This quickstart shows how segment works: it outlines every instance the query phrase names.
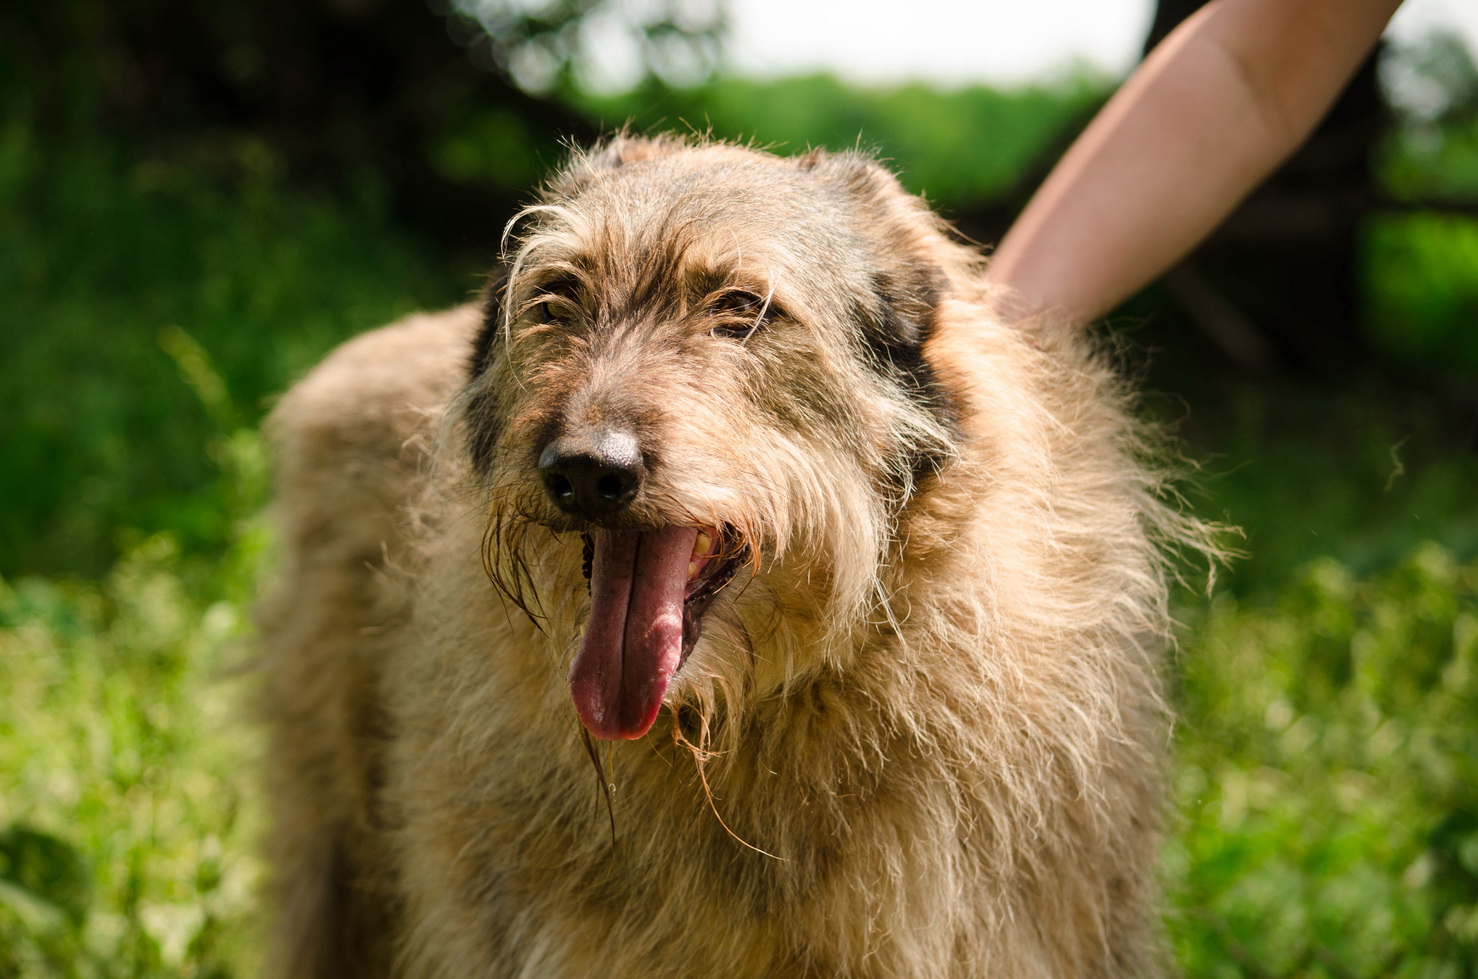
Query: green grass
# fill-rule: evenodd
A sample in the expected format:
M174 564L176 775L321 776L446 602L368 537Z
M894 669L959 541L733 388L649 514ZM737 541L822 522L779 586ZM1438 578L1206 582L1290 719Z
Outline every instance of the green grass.
M1167 851L1172 933L1189 976L1472 976L1478 968L1478 563L1462 564L1436 541L1419 543L1392 567L1361 580L1334 558L1317 559L1298 569L1278 601L1248 604L1224 594L1193 614L1180 664L1178 799L1182 826Z
M190 336L177 329L164 331L160 343L215 431L198 450L215 472L200 505L212 507L230 544L186 553L172 532L139 537L101 579L28 576L0 583L0 688L6 695L0 714L0 977L172 977L216 979L256 975L260 942L256 845L261 832L260 731L252 722L254 644L250 613L271 540L260 517L267 484L263 443L253 427L228 427L240 420L208 355Z
M117 977L224 977L253 975L257 865L253 849L261 818L254 764L259 738L244 716L248 680L232 673L247 661L250 548L237 548L222 567L191 567L168 535L143 540L100 582L62 583L36 578L0 584L0 688L5 690L0 736L0 976Z

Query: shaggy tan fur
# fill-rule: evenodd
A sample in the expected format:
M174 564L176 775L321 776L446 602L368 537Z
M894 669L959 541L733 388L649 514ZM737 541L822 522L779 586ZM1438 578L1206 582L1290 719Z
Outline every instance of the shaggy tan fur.
M286 564L261 617L266 640L277 911L270 976L446 979L1151 976L1163 971L1153 884L1167 728L1156 671L1167 639L1166 547L1204 544L1203 530L1170 507L1118 385L1075 336L1038 324L1003 324L989 314L979 259L873 161L854 153L782 159L731 145L621 139L572 161L512 226L507 281L490 290L489 306L413 318L347 343L285 397L272 418ZM591 612L584 535L671 526L713 528L725 555L744 558L701 619L701 636L667 689L655 726L635 740L594 741L572 704L570 676ZM615 418L639 437L644 480L629 507L598 519L556 508L539 467L552 438Z

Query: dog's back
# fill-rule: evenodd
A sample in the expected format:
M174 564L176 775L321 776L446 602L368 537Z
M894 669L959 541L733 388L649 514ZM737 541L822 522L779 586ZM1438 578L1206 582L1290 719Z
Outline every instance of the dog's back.
M273 420L285 554L282 578L264 611L275 818L272 853L279 906L272 975L441 977L1144 976L1160 971L1153 883L1165 725L1155 669L1167 628L1160 538L1193 540L1197 529L1163 506L1114 380L1067 333L998 324L984 307L975 260L874 164L852 157L782 161L736 148L627 141L576 162L537 209L498 306L412 319L347 344L284 399ZM692 546L686 587L667 600L661 583L622 585L684 620L671 648L631 632L643 600L606 598L620 548L666 545ZM657 294L650 315L620 279L644 269L643 209L663 216L662 256L692 231L685 205L713 222L652 289L676 288L696 274L702 302ZM807 230L787 232L765 202L790 194L808 202ZM781 244L766 264L780 285L735 285L769 235ZM591 632L616 619L628 623L624 667ZM660 666L630 694L608 675L651 660Z

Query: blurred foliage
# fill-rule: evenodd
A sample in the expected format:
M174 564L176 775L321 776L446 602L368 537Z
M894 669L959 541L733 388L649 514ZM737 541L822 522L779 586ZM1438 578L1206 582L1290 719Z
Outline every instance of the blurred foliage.
M1396 201L1418 203L1428 199L1440 202L1478 202L1478 117L1436 124L1414 124L1400 127L1392 133L1379 163L1383 185Z
M583 89L626 89L648 77L670 86L692 85L705 79L716 68L725 10L722 0L433 0L433 7L451 16L453 36L487 66L505 70L524 91L545 94Z
M1166 866L1173 909L1169 918L1179 956L1188 976L1460 977L1478 975L1478 563L1461 563L1440 543L1420 543L1392 567L1363 580L1334 558L1319 558L1295 571L1278 600L1249 606L1224 593L1190 619L1190 643L1181 655L1181 725L1177 782L1182 824L1167 852Z
M126 553L97 581L0 576L0 687L8 696L0 718L0 977L171 977L223 979L256 975L259 941L256 907L260 873L255 848L263 825L255 767L261 748L248 704L253 653L248 609L267 565L269 535L261 514L267 496L266 453L252 421L231 401L224 380L203 347L180 327L168 327L158 340L186 394L176 409L194 405L214 479L198 503L220 522L220 541L184 550L175 534L133 535Z
M9 120L0 134L0 290L8 299L2 317L6 351L0 388L0 440L5 452L0 485L0 571L101 573L134 530L146 535L170 528L188 551L223 547L231 538L212 487L212 461L201 452L215 423L254 427L271 397L334 343L392 316L469 297L481 282L472 269L442 269L401 232L393 230L371 186L341 203L285 187L266 149L243 146L235 180L203 178L186 162L163 157L132 157L112 145L80 139L44 145L24 118ZM176 370L182 330L228 370L206 403L190 393L201 377Z
M167 534L140 541L102 581L65 583L35 578L0 584L0 687L7 697L0 718L0 977L173 977L223 979L256 975L255 894L259 872L253 849L261 819L252 765L259 748L242 708L242 686L222 672L245 662L246 610L262 552L262 534L246 532L224 556L188 559Z
M1478 419L1448 416L1441 401L1365 379L1342 390L1295 384L1237 385L1232 391L1203 394L1189 402L1182 398L1160 399L1161 414L1180 419L1179 429L1191 440L1202 463L1187 492L1198 510L1244 529L1243 555L1217 578L1216 589L1249 602L1276 602L1297 569L1324 556L1339 561L1355 576L1366 577L1398 564L1419 541L1435 539L1464 562L1478 559L1478 453L1453 449L1468 435L1463 426Z
M1364 237L1364 285L1369 327L1378 349L1407 371L1443 376L1471 385L1478 377L1478 234L1478 65L1459 37L1439 30L1409 45L1393 49L1382 64L1384 85L1399 113L1376 162L1382 185L1389 198L1406 209L1378 213L1367 222Z
M618 96L575 95L575 104L607 130L628 126L637 131L692 131L740 141L753 141L784 154L800 153L813 146L873 149L900 170L906 186L948 210L973 207L1008 193L1064 134L1086 121L1112 88L1110 79L1085 73L1059 79L1055 84L1000 90L979 86L943 91L918 83L872 89L848 85L826 74L767 81L728 78L687 90L643 88Z
M1388 100L1408 125L1429 125L1435 123L1473 121L1478 114L1478 65L1461 36L1449 30L1434 29L1412 41L1392 45L1380 64L1381 80Z
M1367 222L1364 245L1366 302L1372 338L1380 350L1405 370L1416 373L1452 376L1458 383L1478 381L1478 219L1431 212L1406 215L1381 215ZM1471 160L1478 166L1478 153Z
M364 134L330 126L331 98L276 131L248 126L147 129L179 91L154 91L137 71L145 43L115 27L156 22L150 4L68 0L0 9L0 338L0 691L0 976L241 978L257 973L254 839L263 818L251 768L259 745L246 710L249 613L268 543L255 515L265 502L267 461L256 427L272 398L340 339L415 309L452 305L475 292L506 212L447 197L465 260L405 229L422 204L393 197L394 153L307 182L292 138L329 136L352 159ZM1478 124L1462 61L1440 44L1401 55L1418 88L1437 77L1445 94L1405 110L1378 160L1381 184L1393 203L1365 225L1363 294L1379 349L1417 385L1349 378L1334 387L1227 384L1205 360L1175 360L1161 386L1190 393L1185 429L1206 466L1195 503L1207 516L1245 526L1249 556L1226 574L1210 604L1185 607L1188 642L1178 658L1180 822L1165 861L1172 937L1188 975L1478 977L1478 457L1459 451L1468 421L1432 390L1471 393L1478 368L1478 231L1464 207L1478 199ZM709 6L461 1L442 12L471 57L515 73L519 44L551 45L563 103L521 100L514 87L426 86L388 109L366 95L357 120L410 119L425 128L385 128L376 147L409 146L448 187L526 188L552 161L556 119L712 132L796 152L814 144L876 148L945 211L965 211L1010 197L1107 90L1099 78L1015 91L850 88L824 76L763 83L726 80L681 90L649 82L627 95L589 96L567 85L631 69L588 61L602 30L557 19L602 10L649 37L701 38L689 54L633 56L665 78L702 64ZM241 45L211 48L200 89L245 114L278 98L249 6L170 6L218 41L240 19ZM352 17L333 43L375 34ZM504 15L526 18L492 37L480 26ZM100 48L50 46L74 31ZM143 128L98 126L130 111ZM27 74L25 57L55 66L50 75ZM349 65L373 81L374 59ZM335 12L376 7L346 0Z

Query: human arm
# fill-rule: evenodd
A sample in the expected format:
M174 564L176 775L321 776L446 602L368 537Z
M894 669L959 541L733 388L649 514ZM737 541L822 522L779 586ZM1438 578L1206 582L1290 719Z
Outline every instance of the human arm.
M1163 272L1190 250L1310 134L1375 42L1401 0L1213 0L1180 25L1155 48L1062 158L997 248L989 269L990 279L1005 288L1007 311L1018 315L1050 310L1076 324L1087 324Z

